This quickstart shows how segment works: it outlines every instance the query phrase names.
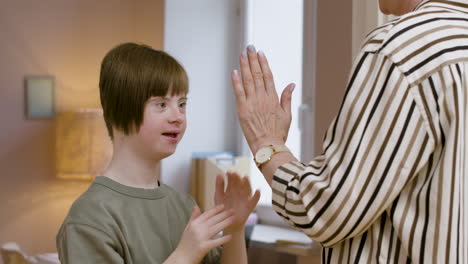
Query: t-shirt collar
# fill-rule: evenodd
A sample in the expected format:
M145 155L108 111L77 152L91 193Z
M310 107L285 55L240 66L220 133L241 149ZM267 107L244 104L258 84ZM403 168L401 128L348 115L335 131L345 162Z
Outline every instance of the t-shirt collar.
M166 193L167 186L163 184L156 188L152 189L146 189L127 186L117 182L107 177L103 176L99 176L95 178L93 185L94 184L98 184L106 187L124 195L144 199L159 199L164 197Z

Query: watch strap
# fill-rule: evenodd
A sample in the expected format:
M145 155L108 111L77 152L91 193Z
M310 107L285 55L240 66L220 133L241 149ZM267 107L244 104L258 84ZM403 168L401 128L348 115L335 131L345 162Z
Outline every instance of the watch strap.
M258 163L255 159L255 155L254 157L254 160L256 164L257 167L259 168L263 165L269 162L274 155L280 152L290 152L289 148L285 145L275 145L272 144L261 147L260 149L264 147L271 147L273 151L269 159L266 161L262 163Z
M273 156L275 153L282 152L288 152L290 151L288 147L285 145L271 145L273 149Z

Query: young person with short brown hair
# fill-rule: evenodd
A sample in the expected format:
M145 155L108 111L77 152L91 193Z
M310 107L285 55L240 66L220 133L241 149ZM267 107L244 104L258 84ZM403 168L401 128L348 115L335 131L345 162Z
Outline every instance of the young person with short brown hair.
M223 179L219 176L216 183L216 206L202 214L190 196L178 192L166 185L160 184L157 173L160 161L174 152L186 129L186 105L188 89L188 79L185 70L175 59L166 53L141 44L125 43L114 48L107 54L102 62L100 80L100 95L106 123L114 148L112 160L102 176L98 176L88 190L75 201L57 236L57 248L62 263L137 263L247 263L244 235L244 223L260 198L258 190L252 197L249 181L229 172L226 192ZM223 230L223 236L216 236ZM220 248L224 244L222 254Z

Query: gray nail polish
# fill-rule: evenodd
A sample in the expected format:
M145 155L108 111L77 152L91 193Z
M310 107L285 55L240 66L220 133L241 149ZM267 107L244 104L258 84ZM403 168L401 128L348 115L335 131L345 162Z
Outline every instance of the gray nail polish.
M252 45L248 45L247 48L248 52L252 52L251 53L255 52L255 47Z

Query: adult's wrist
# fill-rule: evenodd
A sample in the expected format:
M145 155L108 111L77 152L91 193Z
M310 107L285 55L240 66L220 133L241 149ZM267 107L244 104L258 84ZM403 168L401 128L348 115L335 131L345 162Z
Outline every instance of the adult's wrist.
M254 156L256 153L261 147L271 145L285 145L285 141L281 139L270 137L272 138L266 138L260 139L253 143L250 145L252 153Z

